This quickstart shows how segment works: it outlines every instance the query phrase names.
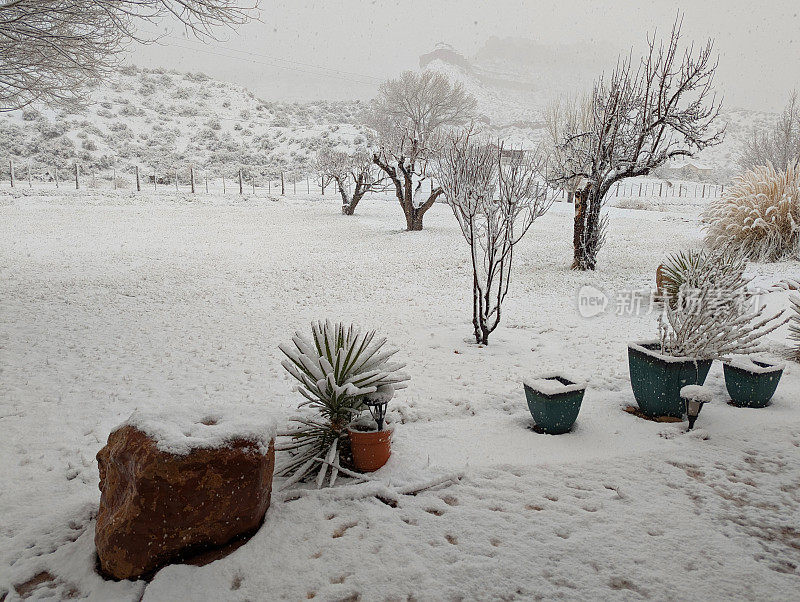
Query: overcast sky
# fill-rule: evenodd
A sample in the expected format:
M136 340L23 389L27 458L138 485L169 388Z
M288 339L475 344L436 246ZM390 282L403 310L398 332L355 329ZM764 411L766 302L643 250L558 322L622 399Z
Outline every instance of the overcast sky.
M162 29L173 29L157 46L132 46L129 62L148 67L160 66L190 71L201 70L215 77L242 84L267 100L300 100L330 98L370 98L377 82L408 68L417 68L419 55L431 51L438 42L446 42L468 56L477 51L490 36L524 38L546 43L606 44L625 50L643 41L648 31L668 29L678 9L685 13L684 32L686 40L714 37L720 56L718 86L729 106L779 111L791 89L800 87L800 0L745 1L741 0L696 0L692 2L624 0L610 1L549 0L501 1L405 0L401 2L345 0L261 0L261 20L231 31L221 31L224 40L202 44L165 22Z

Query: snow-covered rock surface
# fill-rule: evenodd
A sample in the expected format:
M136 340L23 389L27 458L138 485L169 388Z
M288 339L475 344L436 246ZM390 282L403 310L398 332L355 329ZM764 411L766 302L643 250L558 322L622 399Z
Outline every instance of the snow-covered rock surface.
M246 439L259 445L262 453L267 453L270 443L277 433L277 422L260 412L252 411L245 415L240 411L234 417L221 410L227 405L223 401L217 403L217 409L202 410L197 408L171 408L158 411L134 411L129 418L116 428L131 426L146 434L155 442L158 449L165 452L178 455L185 455L196 449L210 449L223 447L236 439Z
M654 336L656 316L628 313L621 292L653 287L655 270L665 254L700 242L697 214L611 209L610 231L596 274L570 271L572 206L559 202L537 223L515 252L515 272L501 324L486 348L467 342L472 332L468 251L447 206L436 205L427 213L423 232L407 233L397 202L367 197L354 217L342 216L337 198L71 193L59 194L0 194L0 595L19 600L17 587L44 572L53 577L29 588L34 598L82 596L97 600L495 599L567 598L582 599L790 599L798 587L800 498L800 367L789 361L771 406L749 414L721 402L703 410L703 432L642 420L622 411L634 402L628 377L626 342ZM370 482L292 497L292 492L276 495L261 532L230 556L205 566L175 565L161 570L150 583L104 581L94 572L94 517L99 499L96 455L110 431L134 411L168 413L223 404L228 415L277 415L281 429L300 401L277 346L313 320L328 316L380 330L395 345L413 380L389 404L395 430L391 460ZM565 369L591 380L576 427L568 434L548 438L535 435L520 382L528 375ZM373 494L425 482L453 471L464 472L460 481L385 503ZM588 320L578 313L577 292L588 283L609 296L608 310ZM765 285L799 273L799 262L753 265L749 271ZM705 383L721 399L726 388L718 362ZM764 294L769 310L788 306L787 290ZM785 349L787 327L769 335L773 353Z

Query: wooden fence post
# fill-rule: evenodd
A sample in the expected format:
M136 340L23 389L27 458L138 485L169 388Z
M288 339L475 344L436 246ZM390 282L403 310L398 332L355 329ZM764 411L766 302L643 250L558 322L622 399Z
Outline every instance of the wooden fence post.
M79 189L79 166L76 161L75 166L75 183L76 189Z
M113 168L113 187L115 191L117 188L116 170L117 169Z
M139 168L137 164L135 167L136 187L137 192L141 191L140 181Z
M241 196L243 193L243 187L242 172L241 168L239 168L238 173L239 193Z
M310 180L307 174L307 194L310 194Z
M284 177L284 173L285 172L281 171L281 195L285 195L285 188Z
M194 166L190 165L190 185L191 193L194 194L195 192L195 183L194 176L193 167Z
M57 167L54 167L54 177L57 190L59 188L58 169Z
M14 188L14 171L13 160L9 160L10 172L10 182L11 188Z

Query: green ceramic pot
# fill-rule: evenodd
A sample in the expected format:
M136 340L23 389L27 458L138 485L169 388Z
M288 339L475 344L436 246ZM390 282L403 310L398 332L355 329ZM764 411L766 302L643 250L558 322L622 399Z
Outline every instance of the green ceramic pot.
M784 365L763 361L751 360L752 365L725 362L723 366L726 387L731 398L732 404L738 407L762 408L768 405L775 392L783 372Z
M683 416L685 408L680 393L682 387L692 384L703 385L713 361L712 359L698 360L692 358L667 356L660 353L658 342L629 343L628 350L630 377L634 396L639 407L644 414L653 418L665 416L679 418Z
M569 432L572 428L580 410L586 387L586 383L579 383L559 375L549 375L524 382L524 388L528 407L538 430L544 433L555 435Z

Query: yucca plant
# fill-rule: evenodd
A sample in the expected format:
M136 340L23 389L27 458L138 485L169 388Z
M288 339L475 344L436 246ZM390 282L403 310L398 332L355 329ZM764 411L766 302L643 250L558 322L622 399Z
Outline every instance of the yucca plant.
M800 296L791 296L790 298L791 320L789 326L790 333L789 336L794 341L795 347L795 355L798 360L800 360Z
M292 434L292 442L280 448L291 452L290 458L275 470L277 476L290 476L284 488L316 474L318 488L322 485L330 467L330 485L334 483L338 475L341 446L344 441L348 424L364 409L363 398L377 391L403 388L409 377L400 371L405 365L388 362L397 351L384 349L386 338L376 339L374 330L363 333L353 325L320 321L312 324L311 339L297 332L292 340L293 346L283 345L278 346L287 358L281 365L300 383L299 392L307 399L299 405L317 412L293 419L299 426Z
M657 286L659 295L674 307L677 302L681 287L696 274L701 273L703 264L708 260L708 254L703 251L692 250L683 251L670 255L657 270Z

